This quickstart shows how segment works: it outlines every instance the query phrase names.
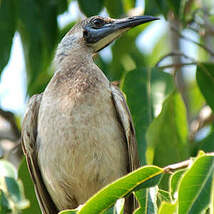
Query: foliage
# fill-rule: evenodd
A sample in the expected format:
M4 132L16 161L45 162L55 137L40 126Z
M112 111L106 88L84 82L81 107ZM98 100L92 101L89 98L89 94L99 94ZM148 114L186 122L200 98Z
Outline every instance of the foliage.
M151 191L153 186L157 186L161 179L163 174L168 172L168 170L173 166L166 167L162 169L154 166L145 166L119 179L101 190L87 201L86 203L77 210L62 211L60 214L81 213L87 214L98 213L103 213L106 209L110 207L120 198L125 196L129 192L134 191L136 197L139 202L140 206L134 213L157 213L156 204L158 193L163 195L160 200L161 203L159 213L175 213L177 210L179 214L190 213L198 214L212 206L211 200L212 196L211 191L211 185L213 180L214 166L214 154L208 155L202 153L194 160L189 168L184 171L181 175L174 178L177 172L170 174L171 179L169 184L174 191L165 192L157 187L156 190ZM144 203L148 203L145 206Z
M29 207L29 201L24 197L23 190L22 182L18 179L17 178L17 174L16 170L12 164L11 163L4 160L0 160L0 213L3 214L7 214L12 213L16 214L21 213L21 211Z
M201 1L191 0L145 0L145 8L144 13L147 15L160 16L163 24L163 18L167 26L160 36L152 35L157 38L149 52L141 51L142 47L137 42L141 34L146 32L152 27L152 23L136 27L114 42L110 48L111 56L107 57L101 54L95 58L95 62L103 71L110 81L120 81L120 88L124 93L134 121L141 165L146 165L106 186L76 210L64 211L60 213L123 213L124 197L133 192L140 206L134 214L147 213L169 214L176 213L181 214L214 213L214 181L213 177L214 163L214 136L213 132L214 122L214 61L214 42L213 33L214 15L210 12L213 8L212 0ZM68 11L68 5L76 2L84 16L98 15L104 11L114 18L122 17L131 14L138 15L134 9L138 1L132 0L75 0L71 1L63 0L0 0L0 76L9 59L13 38L16 31L21 35L25 59L27 80L27 96L42 92L53 74L51 63L58 43L69 29L76 23L77 19L60 28L58 22L60 15ZM0 213L6 214L10 212L17 213L41 213L36 198L25 160L21 162L18 172L18 180L16 171L10 163L0 160ZM192 51L175 44L183 44L183 39L195 45L198 55L193 60L190 56ZM192 79L188 77L189 68L196 72ZM193 41L190 37L194 34L198 39ZM209 109L208 113L202 114L205 107ZM205 133L205 137L200 136L201 131ZM24 194L30 203L30 207L25 199ZM179 161L189 160L187 164ZM197 158L190 158L197 154ZM209 129L207 133L202 130ZM209 153L198 152L202 150ZM179 162L178 165L170 165Z

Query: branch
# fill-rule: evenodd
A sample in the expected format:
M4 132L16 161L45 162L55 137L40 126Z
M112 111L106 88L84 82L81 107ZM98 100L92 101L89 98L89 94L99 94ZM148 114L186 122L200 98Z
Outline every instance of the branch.
M20 131L16 123L15 115L12 112L3 110L4 109L0 109L0 116L2 116L5 120L9 122L13 133L16 139L19 139L21 135Z
M173 63L168 65L162 66L158 66L159 69L165 69L175 67L175 68L179 68L185 66L197 65L197 62L192 62L190 63L181 63L175 64Z
M187 160L177 163L169 165L165 167L164 168L164 172L167 173L171 174L175 171L181 169L186 168L191 165L193 161L191 160L193 159L188 159L190 160Z
M199 113L198 117L194 120L192 122L190 126L190 137L189 135L190 141L193 141L196 135L201 129L210 124L213 122L214 122L214 114L213 114L211 109L209 108L211 107L205 106L204 106Z
M167 54L160 58L160 60L156 63L155 67L156 65L158 67L161 62L165 59L169 57L180 56L190 60L196 64L196 60L194 58L190 57L187 55L183 53L179 52L171 52Z
M214 53L211 49L204 45L191 39L187 37L181 33L173 26L171 26L171 30L177 33L181 38L185 40L193 43L198 46L202 48L206 51L212 56L214 56Z
M171 174L175 171L177 170L186 168L192 165L193 161L193 160L191 157L190 159L177 163L169 165L163 168L164 169L164 173L167 173ZM214 155L214 152L209 152L211 153L205 153L208 155Z

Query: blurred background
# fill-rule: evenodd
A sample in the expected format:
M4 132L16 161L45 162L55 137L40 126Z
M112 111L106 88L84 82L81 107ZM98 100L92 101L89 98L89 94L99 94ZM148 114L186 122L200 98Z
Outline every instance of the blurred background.
M93 59L111 81L118 81L125 95L132 114L135 125L141 164L153 164L161 166L184 160L195 155L200 150L207 152L214 152L214 141L213 126L214 116L213 112L214 106L214 0L86 0L18 0L0 0L0 158L8 160L18 169L23 156L20 145L21 125L28 99L34 94L42 92L55 71L51 64L57 45L68 30L77 22L83 18L98 14L115 18L138 15L149 15L158 16L160 20L141 26L136 27L103 50ZM22 171L18 170L21 178L25 179L27 171L24 162L22 162Z

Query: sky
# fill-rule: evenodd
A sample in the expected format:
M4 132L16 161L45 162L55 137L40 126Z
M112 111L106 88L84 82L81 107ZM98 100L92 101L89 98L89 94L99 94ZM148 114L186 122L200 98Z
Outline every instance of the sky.
M1 76L0 83L0 107L6 110L11 111L21 116L23 116L26 106L27 99L26 96L26 79L24 58L23 49L21 44L21 40L20 36L17 32L14 37L12 46L10 59L7 66L5 67ZM167 30L167 23L163 19L157 22L153 22L139 37L137 40L137 45L145 52L149 53L152 49L155 43L162 34ZM79 16L82 16L79 10L78 6L76 2L72 2L69 6L68 11L58 17L58 23L60 28L61 28L70 22L74 20ZM197 53L195 46L187 42L182 41L182 46L184 50L186 49L191 50L190 55L195 58ZM107 60L111 59L111 53L110 48L105 48L100 54ZM183 32L192 38L198 40L195 36L189 32ZM106 11L102 11L101 15L107 16ZM142 0L139 0L137 6L142 5ZM190 72L187 74L191 76Z

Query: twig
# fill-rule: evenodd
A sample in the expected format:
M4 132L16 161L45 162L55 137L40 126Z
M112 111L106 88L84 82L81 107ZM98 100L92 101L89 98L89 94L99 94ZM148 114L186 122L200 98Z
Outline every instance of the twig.
M177 170L186 168L192 165L193 161L193 160L191 157L190 159L177 163L169 165L163 168L164 169L164 173L168 173L171 174L175 171ZM206 155L214 155L214 152L209 152L211 153L206 153Z
M188 159L190 160L187 160L177 163L169 165L164 168L164 172L166 173L170 173L171 174L176 170L177 170L181 169L186 168L192 164L192 159Z
M214 121L214 114L213 114L211 109L207 106L204 106L201 110L198 116L195 120L193 120L190 126L190 137L189 135L190 141L193 141L196 135L201 129L210 124Z
M185 40L193 43L198 46L202 48L206 51L212 56L214 56L214 52L206 46L189 38L184 35L177 30L174 26L171 26L172 31L176 32L181 38Z
M179 52L171 52L167 54L160 58L160 59L156 64L155 66L158 67L161 62L165 59L169 57L180 56L190 60L194 62L196 62L196 60L194 58L190 57L187 55L183 53Z
M185 66L197 65L197 62L193 62L189 63L182 63L174 64L174 63L163 66L158 66L159 69L165 69L175 67L175 68L179 68Z

